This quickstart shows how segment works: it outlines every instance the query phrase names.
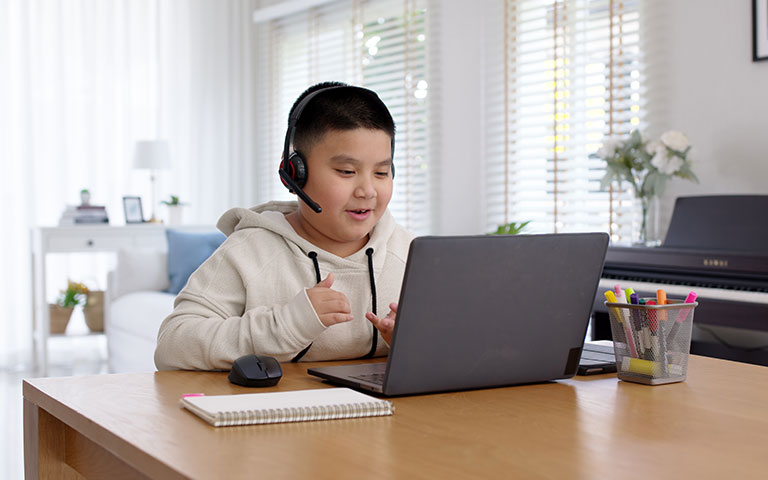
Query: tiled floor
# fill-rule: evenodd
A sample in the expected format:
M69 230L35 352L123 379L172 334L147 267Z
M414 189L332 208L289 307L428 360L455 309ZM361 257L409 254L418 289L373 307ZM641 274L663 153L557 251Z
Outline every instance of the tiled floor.
M30 364L0 369L0 478L12 480L24 478L23 436L22 379L38 376L31 368ZM49 350L50 362L48 376L65 376L107 373L106 352L106 338L102 335L54 337L49 340ZM77 333L82 332L78 325L71 325L67 333Z

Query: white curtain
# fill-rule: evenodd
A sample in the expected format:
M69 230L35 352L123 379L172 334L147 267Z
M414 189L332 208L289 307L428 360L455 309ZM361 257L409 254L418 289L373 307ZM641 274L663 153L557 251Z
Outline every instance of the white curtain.
M132 149L136 140L162 138L170 142L172 168L158 173L157 184L158 199L174 194L190 204L185 213L187 223L214 224L219 215L229 207L251 205L254 199L253 132L253 24L250 18L258 0L1 0L0 5L0 221L0 367L28 362L31 343L31 293L30 228L56 225L65 205L79 203L79 189L91 189L91 203L106 205L112 224L123 224L122 197L137 194L143 198L145 217L152 211L149 172L132 169ZM78 255L76 260L66 260L64 267L98 268L104 265L82 265L90 261ZM63 267L55 281L63 288L68 273ZM51 301L56 293L49 288L46 296Z

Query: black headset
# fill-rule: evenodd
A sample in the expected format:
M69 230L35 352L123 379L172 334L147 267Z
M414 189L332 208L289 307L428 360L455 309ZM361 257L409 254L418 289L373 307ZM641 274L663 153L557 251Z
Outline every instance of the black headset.
M296 127L302 112L311 100L321 93L336 89L352 89L363 92L378 101L386 110L386 107L376 93L368 89L355 86L344 85L340 86L332 86L316 90L306 96L294 109L290 116L284 144L283 155L279 169L279 175L282 182L290 191L295 193L309 206L317 213L322 213L322 208L307 195L303 190L308 177L308 173L306 160L293 147L293 142L296 132ZM391 140L391 170L393 179L395 174L394 161L395 141L393 136Z

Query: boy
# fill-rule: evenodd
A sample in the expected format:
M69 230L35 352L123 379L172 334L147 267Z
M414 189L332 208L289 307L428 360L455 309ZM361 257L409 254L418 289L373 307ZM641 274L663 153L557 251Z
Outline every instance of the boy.
M253 353L273 356L282 361L347 359L386 354L392 333L399 292L412 236L395 222L387 210L393 187L394 122L384 103L372 91L331 81L310 87L296 101L290 113L280 174L284 184L302 200L295 202L272 202L249 209L233 208L223 215L216 226L229 237L193 275L176 299L174 310L161 325L154 359L158 369L228 370L237 357ZM387 316L380 318L376 311L388 311Z

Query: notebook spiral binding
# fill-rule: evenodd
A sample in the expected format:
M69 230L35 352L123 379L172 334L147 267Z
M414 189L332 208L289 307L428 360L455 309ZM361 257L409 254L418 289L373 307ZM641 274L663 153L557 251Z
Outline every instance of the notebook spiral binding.
M353 404L269 409L222 412L216 422L216 426L231 426L309 421L354 418L388 415L394 413L394 405L390 402L365 402Z

